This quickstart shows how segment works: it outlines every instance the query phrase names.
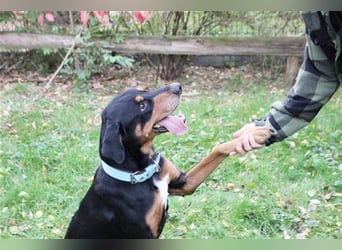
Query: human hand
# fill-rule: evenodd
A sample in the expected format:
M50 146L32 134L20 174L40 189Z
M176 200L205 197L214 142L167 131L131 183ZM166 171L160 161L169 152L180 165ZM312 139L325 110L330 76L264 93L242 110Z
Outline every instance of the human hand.
M257 126L253 123L250 123L245 125L239 130L234 133L233 136L236 139L238 139L235 150L230 153L231 156L236 154L245 155L247 152L252 150L261 148L265 146L265 141L269 138L271 137L271 130L265 127L261 127Z

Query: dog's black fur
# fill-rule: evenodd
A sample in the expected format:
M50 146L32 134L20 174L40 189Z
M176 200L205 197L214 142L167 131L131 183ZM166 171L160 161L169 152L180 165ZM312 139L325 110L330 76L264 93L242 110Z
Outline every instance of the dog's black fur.
M97 170L92 185L81 202L78 210L73 217L69 225L65 238L158 238L163 228L166 218L168 193L175 195L184 195L191 194L197 187L235 148L237 140L219 145L206 157L202 161L185 173L179 170L168 160L162 156L159 164L161 171L154 174L152 178L140 183L133 184L115 179L106 174L101 165ZM102 113L102 122L99 151L101 160L118 169L131 172L140 171L153 162L157 156L152 143L154 136L167 131L167 127L155 126L177 108L182 90L180 84L175 83L152 92L140 91L135 89L127 90L112 100ZM256 139L263 143L266 132L256 134Z

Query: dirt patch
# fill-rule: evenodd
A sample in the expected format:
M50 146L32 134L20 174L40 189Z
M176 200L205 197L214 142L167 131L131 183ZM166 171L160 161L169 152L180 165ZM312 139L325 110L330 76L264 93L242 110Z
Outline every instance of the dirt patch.
M288 86L284 86L283 73L285 65L273 64L268 62L267 64L249 64L237 67L217 67L192 66L188 65L184 70L180 78L173 80L181 83L186 89L187 95L196 95L202 93L221 91L227 88L232 88L236 91L241 91L250 84L254 84L262 82L266 82L272 85L276 84L288 88ZM93 75L89 81L81 84L85 88L103 95L112 95L125 89L130 88L137 88L152 89L169 83L169 81L157 79L155 70L147 64L139 63L131 69L122 68L115 65L106 71ZM22 53L10 54L12 53L2 53L2 57L0 61L0 88L12 83L33 83L41 87L45 86L52 76L55 69L53 67L51 73L46 75L39 74L38 66L33 66L28 57ZM53 86L61 87L65 90L72 89L76 84L72 77L62 74L58 74L54 81Z

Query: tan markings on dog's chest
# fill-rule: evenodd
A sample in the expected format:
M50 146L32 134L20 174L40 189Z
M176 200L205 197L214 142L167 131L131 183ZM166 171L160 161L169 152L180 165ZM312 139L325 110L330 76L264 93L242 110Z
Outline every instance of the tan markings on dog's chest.
M150 210L148 212L146 216L146 222L147 224L150 228L154 236L157 237L158 235L159 229L159 225L162 219L165 210L167 206L168 194L168 185L169 181L168 179L168 175L167 175L162 179L158 179L154 178L153 181L158 190L155 192L154 197L154 203Z
M140 124L138 124L135 129L135 134L138 138L139 141L140 139L141 147L140 149L142 153L146 154L150 154L150 156L153 152L152 147L153 142L152 141L153 137L149 137L151 136L147 134L145 135L144 136L143 131Z

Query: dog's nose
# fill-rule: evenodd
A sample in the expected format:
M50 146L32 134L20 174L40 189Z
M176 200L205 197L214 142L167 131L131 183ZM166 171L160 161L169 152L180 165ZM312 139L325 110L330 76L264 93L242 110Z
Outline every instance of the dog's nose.
M181 84L177 82L178 83L172 83L171 86L171 90L174 94L179 95L183 94L182 93L182 89Z

